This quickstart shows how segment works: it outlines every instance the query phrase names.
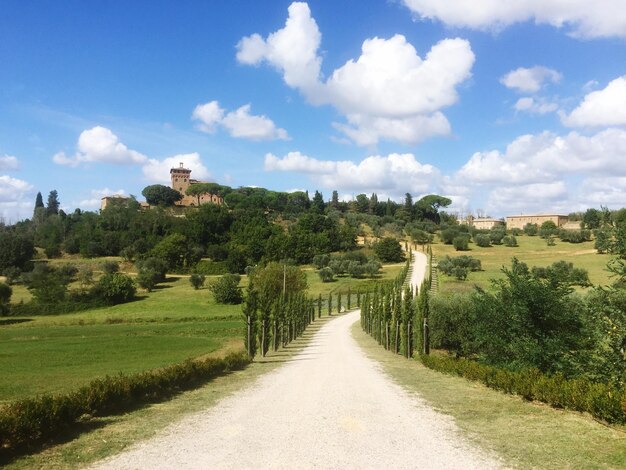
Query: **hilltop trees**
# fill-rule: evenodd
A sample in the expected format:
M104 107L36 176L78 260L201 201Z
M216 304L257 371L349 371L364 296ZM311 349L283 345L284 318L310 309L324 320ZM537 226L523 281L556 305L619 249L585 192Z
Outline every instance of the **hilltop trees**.
M148 204L158 206L160 205L165 206L171 206L182 199L183 196L177 191L167 186L156 184L145 187L142 191L142 195L145 197Z

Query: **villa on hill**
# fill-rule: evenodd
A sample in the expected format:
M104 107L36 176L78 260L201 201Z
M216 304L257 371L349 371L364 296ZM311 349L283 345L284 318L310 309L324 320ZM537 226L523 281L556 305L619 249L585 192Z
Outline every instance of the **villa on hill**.
M490 230L497 226L504 225L504 221L500 219L489 218L483 217L475 217L471 215L461 221L461 223L469 226L479 230Z
M523 229L528 224L535 224L540 227L545 221L552 221L559 228L564 226L568 221L568 216L564 215L546 214L537 214L533 215L524 215L506 216L506 223L507 229Z
M196 180L190 178L191 173L191 169L184 168L184 164L181 162L178 168L170 168L171 188L177 191L182 195L182 199L174 204L181 207L190 207L205 204L224 204L224 200L220 195L207 192L203 192L196 195L186 195L187 189L191 186L203 184L209 184L204 182ZM106 196L101 198L101 211L112 205L126 205L132 198L120 195ZM140 203L142 209L146 209L150 207L146 202Z

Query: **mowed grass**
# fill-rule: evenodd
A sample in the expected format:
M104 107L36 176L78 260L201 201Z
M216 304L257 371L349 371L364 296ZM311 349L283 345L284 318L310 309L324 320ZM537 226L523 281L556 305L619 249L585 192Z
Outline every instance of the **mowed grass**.
M170 276L151 293L139 291L137 300L124 304L68 314L30 317L9 317L0 321L0 403L44 393L60 393L74 390L96 378L121 373L136 373L173 364L208 354L222 355L227 351L243 348L243 323L240 305L222 305L215 302L209 288L193 289L187 276ZM331 283L322 283L315 269L306 268L310 296L315 298L321 293L325 302L329 292L347 292L349 287L353 294L352 304L356 303L356 291L370 288L382 279L393 279L402 268L402 264L386 265L380 277L374 280L343 278ZM25 286L14 286L13 302L29 301L30 295ZM241 287L245 288L248 279L242 275ZM207 283L214 278L208 276Z
M241 305L217 305L208 289L193 290L187 278L172 277L151 293L140 292L138 300L124 304L69 314L31 317L27 318L15 317L0 319L0 374L3 379L0 383L0 402L46 393L55 393L71 391L95 378L120 373L135 373L176 363L204 355L243 347L242 336Z
M452 417L465 436L474 444L502 458L508 466L524 469L589 469L626 468L626 427L608 427L581 413L558 410L543 404L525 401L519 397L508 395L488 388L481 384L427 369L416 360L408 360L385 350L374 340L363 332L358 322L353 326L352 334L368 356L381 364L385 372L395 381L410 391L416 393L435 409Z
M456 251L452 245L448 245L438 242L432 245L433 253L438 259L446 255L453 257L463 255L468 255L480 260L482 265L482 271L470 273L466 281L458 281L454 278L439 273L440 292L461 291L473 290L474 285L484 288L489 288L491 279L503 278L502 267L510 267L513 256L531 266L547 266L557 261L563 260L573 263L575 267L583 268L588 271L591 283L595 285L607 285L612 282L611 274L606 267L612 256L605 254L598 254L593 246L594 241L577 244L566 243L556 239L556 246L548 246L545 240L537 236L517 236L519 247L507 247L503 245L499 245L483 248L471 243L469 251Z

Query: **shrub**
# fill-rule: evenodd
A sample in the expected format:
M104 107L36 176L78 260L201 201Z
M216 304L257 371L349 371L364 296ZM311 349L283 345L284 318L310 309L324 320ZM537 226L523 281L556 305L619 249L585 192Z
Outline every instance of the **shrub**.
M538 228L537 224L533 224L529 223L524 226L523 231L527 236L536 236L538 232Z
M161 277L161 274L150 268L142 268L139 272L136 278L137 284L148 292L151 292L154 287L158 284Z
M456 279L462 281L466 280L468 275L468 271L466 267L456 266L453 270L453 274Z
M543 374L536 369L526 369L518 371L512 371L482 364L466 359L453 359L448 357L425 355L420 355L420 359L425 366L438 371L461 376L476 381L482 382L489 387L511 394L517 394L528 400L538 400L558 408L565 408L588 413L597 418L607 422L621 424L626 423L626 390L618 388L608 384L594 383L584 379L566 379L558 374L551 376Z
M467 251L469 248L469 241L467 236L463 235L459 235L453 239L453 245L457 252L458 251Z
M518 245L518 243L516 237L513 235L508 235L510 236L505 236L503 239L503 244L508 247L517 247Z
M313 257L313 263L317 269L321 269L327 267L330 261L330 256L327 254L320 254Z
M242 292L238 286L241 278L238 274L225 274L216 281L210 284L209 288L213 294L216 302L222 304L240 304L243 300Z
M200 260L194 268L195 273L202 274L207 276L214 275L220 275L228 273L228 269L226 265L225 261Z
M192 273L189 279L191 284L194 288L196 290L197 290L204 285L205 281L205 276L204 274Z
M491 246L491 240L490 235L484 234L477 234L474 238L476 245L480 247L487 247Z
M444 244L448 244L449 245L453 244L453 240L459 235L460 231L456 228L449 228L442 230L440 233L440 238Z
M0 458L4 458L28 451L36 450L40 446L55 439L76 427L79 423L98 416L105 416L134 409L143 404L155 402L192 388L225 373L244 368L250 361L246 354L240 353L232 353L221 359L210 358L200 361L190 361L134 375L120 375L98 379L70 394L55 396L46 395L17 401L3 406L0 415Z
M65 264L61 264L56 270L59 275L65 278L69 281L74 280L79 270L76 265L69 263Z
M375 252L379 259L383 262L400 262L404 260L404 254L400 243L397 239L390 237L386 237L381 240L375 243L373 247Z
M324 267L318 271L319 276L323 283L324 282L332 282L334 279L334 270L329 267Z
M480 260L466 255L455 257L444 256L438 263L438 269L445 274L451 276L455 275L453 270L457 267L460 267L472 272L476 271L480 271L482 268Z
M5 276L7 284L11 285L16 283L20 278L21 274L21 270L17 267L8 267L3 271L3 275Z
M120 273L113 273L109 274L106 274L101 277L95 287L95 290L102 299L111 304L116 304L130 301L134 298L136 291L135 282L127 275Z
M491 243L495 245L499 245L502 244L502 241L506 234L506 231L500 226L499 226L492 228L492 229L489 234L490 239Z
M101 267L102 271L106 274L110 274L117 273L119 270L119 263L115 261L103 261L105 262L101 263Z
M12 288L8 284L0 282L0 316L9 314L9 305L12 294Z

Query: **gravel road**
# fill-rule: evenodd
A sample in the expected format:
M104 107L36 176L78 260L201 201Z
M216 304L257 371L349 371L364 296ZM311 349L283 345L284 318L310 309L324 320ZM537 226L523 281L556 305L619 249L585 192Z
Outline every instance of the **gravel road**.
M280 368L262 377L251 386L225 399L212 408L189 417L171 426L159 435L113 458L98 463L92 468L103 469L383 469L446 469L499 468L501 463L471 445L461 437L451 418L436 412L418 397L407 392L388 378L377 363L367 358L350 335L350 326L359 319L359 312L355 311L330 321L321 328L309 345Z

